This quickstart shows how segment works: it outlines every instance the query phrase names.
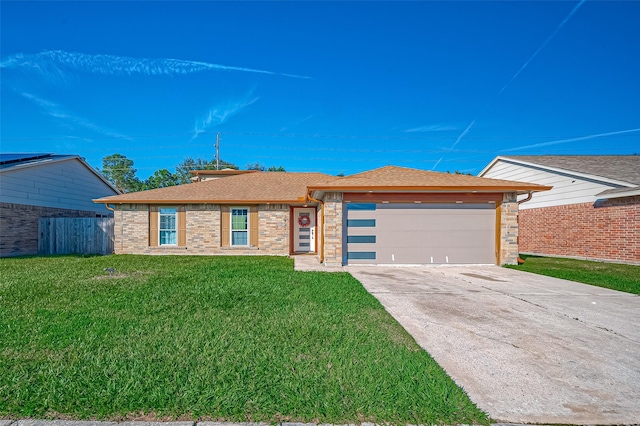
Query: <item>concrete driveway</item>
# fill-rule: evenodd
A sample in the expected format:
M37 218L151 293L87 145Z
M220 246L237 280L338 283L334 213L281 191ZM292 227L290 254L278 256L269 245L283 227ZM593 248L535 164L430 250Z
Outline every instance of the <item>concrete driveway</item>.
M495 420L506 422L580 424L631 424L640 422L640 297L597 287L491 266L395 267L350 267L344 268L361 282L468 394L475 403Z

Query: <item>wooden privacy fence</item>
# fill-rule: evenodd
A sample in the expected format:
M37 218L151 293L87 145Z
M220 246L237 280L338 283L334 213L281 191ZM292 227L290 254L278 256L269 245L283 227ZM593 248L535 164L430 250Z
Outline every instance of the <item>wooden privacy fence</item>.
M38 226L38 253L42 255L55 254L112 254L114 249L114 218L40 218Z

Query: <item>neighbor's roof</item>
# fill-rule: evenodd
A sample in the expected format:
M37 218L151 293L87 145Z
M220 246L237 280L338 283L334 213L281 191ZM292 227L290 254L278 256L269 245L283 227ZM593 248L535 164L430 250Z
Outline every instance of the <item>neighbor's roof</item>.
M640 155L598 155L592 156L588 155L560 156L545 155L541 156L498 156L479 173L480 177L493 167L500 160L524 165L541 167L550 171L568 173L578 176L605 181L618 186L624 186L603 191L595 195L605 198L616 198L640 195Z
M156 203L160 204L175 203L222 203L226 204L239 203L293 203L298 202L298 198L306 196L308 186L313 183L320 183L331 180L337 177L319 173L269 172L256 172L231 176L221 179L217 179L175 186L106 197L94 200L94 202L105 203Z
M41 158L50 157L54 154L48 153L0 153L0 166L5 166L14 163L25 162L25 161L38 159Z
M388 166L322 183L319 182L310 186L310 190L333 191L470 191L493 192L516 191L526 192L531 191L541 191L551 189L547 186L504 180L492 179L460 174L452 174L392 166Z
M72 160L78 161L106 185L119 195L120 191L99 172L86 162L83 158L78 155L64 155L45 153L2 153L0 156L0 172L15 172L27 168L43 166L54 163Z
M630 186L640 185L640 155L580 155L568 156L543 155L541 156L500 156L493 160L480 174L481 175L487 170L496 162L501 159L541 166L546 168L557 169L574 172L626 183Z
M337 177L319 173L269 172L260 172L231 176L224 179L219 179L101 198L93 201L101 203L152 203L156 204L181 203L222 203L226 204L267 203L296 203L306 196L308 190L331 191L464 191L497 192L513 191L520 192L547 190L551 187L526 183L424 171L391 166L346 177Z

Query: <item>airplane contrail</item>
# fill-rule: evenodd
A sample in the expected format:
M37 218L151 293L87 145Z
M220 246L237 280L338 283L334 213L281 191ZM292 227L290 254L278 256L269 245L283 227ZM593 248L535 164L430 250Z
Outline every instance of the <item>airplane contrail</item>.
M640 132L640 128L631 129L611 132L589 135L578 137L546 142L535 144L518 147L502 150L499 152L507 152L526 149L546 146L577 141L592 139L601 137L618 135L636 132Z
M507 82L485 106L475 118L470 123L460 135L451 147L452 150L470 130L472 128L476 121L495 101L518 76L555 36L559 31L563 27L582 5L587 0L580 0L563 20L555 29L551 34L529 58L525 62L514 74Z

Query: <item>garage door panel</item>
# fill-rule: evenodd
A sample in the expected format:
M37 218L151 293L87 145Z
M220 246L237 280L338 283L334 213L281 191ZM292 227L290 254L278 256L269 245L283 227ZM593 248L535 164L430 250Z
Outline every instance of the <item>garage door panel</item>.
M376 261L366 263L391 264L459 264L476 263L481 264L483 263L490 264L494 262L495 256L489 253L479 257L475 249L453 249L449 251L437 249L429 250L417 250L414 248L398 248L393 250L387 249L379 249L376 253ZM471 262L468 260L471 256L474 260ZM360 260L352 263L363 263Z
M487 239L494 238L494 232L485 230L440 230L436 231L417 232L415 231L397 231L390 233L378 234L376 237L376 244L382 247L410 247L414 248L463 247L482 247L487 245Z
M347 263L356 264L378 263L383 264L476 263L495 263L495 227L496 217L495 204L428 204L378 204L373 208L351 211L347 203L347 225L352 224L360 225L364 223L369 226L347 226L345 243Z
M479 215L472 217L466 216L461 220L451 215L433 215L419 216L409 215L405 217L392 217L383 223L376 223L375 228L385 233L402 232L439 232L452 230L467 231L484 230L493 225L496 216L492 215L487 218ZM378 222L384 219L378 218Z

